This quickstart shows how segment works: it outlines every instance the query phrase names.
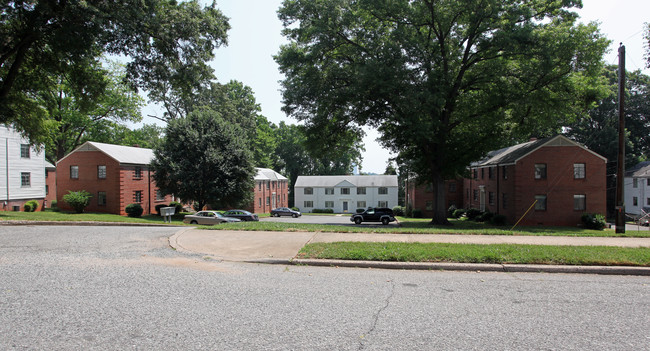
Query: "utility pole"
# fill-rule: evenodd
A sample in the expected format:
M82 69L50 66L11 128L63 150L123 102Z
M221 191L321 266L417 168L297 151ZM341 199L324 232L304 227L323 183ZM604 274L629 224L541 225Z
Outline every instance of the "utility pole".
M618 51L619 55L619 82L619 122L618 145L618 160L616 180L616 214L615 233L625 233L625 214L624 191L625 161L625 127L624 112L625 90L625 46L621 43Z

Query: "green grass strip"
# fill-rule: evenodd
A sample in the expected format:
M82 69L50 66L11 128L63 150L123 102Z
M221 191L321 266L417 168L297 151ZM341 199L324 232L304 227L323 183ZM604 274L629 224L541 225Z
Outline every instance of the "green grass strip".
M644 248L628 248L597 246L553 246L497 244L485 245L469 244L427 243L396 243L391 242L383 243L359 242L336 242L334 243L314 243L306 245L298 254L298 258L356 260L410 262L446 262L469 263L568 265L639 266L650 266L650 249Z

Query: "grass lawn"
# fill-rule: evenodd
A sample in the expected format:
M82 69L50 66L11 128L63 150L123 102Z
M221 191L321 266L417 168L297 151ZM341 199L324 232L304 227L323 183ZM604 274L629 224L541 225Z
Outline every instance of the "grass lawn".
M379 243L357 242L338 242L336 243L315 243L306 245L298 254L298 258L355 260L413 262L448 262L471 263L572 265L635 266L650 266L650 251L646 248L626 248L595 246L553 246L531 245L507 245L503 244L485 245L463 244L427 243Z
M140 218L135 218L103 213L83 213L79 214L72 212L56 212L49 210L44 211L32 212L14 212L10 211L4 212L0 212L0 221L12 220L39 221L60 221L83 222L89 221L94 222L110 222L164 224L163 217L156 215L147 215ZM172 224L176 225L181 224L185 214L180 214L172 217Z

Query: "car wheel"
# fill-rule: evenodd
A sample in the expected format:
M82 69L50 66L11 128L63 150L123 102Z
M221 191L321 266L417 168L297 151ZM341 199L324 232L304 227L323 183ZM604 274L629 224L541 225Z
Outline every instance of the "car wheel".
M189 223L192 224L194 224L195 225L199 223L195 220L193 220Z
M389 220L388 218L383 218L382 220L382 224L384 225L388 225L390 221Z
M354 219L354 223L358 225L362 223L362 219L360 217L357 217Z
M298 217L297 214L292 214L293 219L294 218L297 218Z

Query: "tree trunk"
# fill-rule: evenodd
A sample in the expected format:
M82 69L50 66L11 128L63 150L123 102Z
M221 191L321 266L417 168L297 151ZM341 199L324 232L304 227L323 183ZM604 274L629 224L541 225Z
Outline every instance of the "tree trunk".
M451 225L447 218L446 196L446 192L445 181L440 175L436 175L433 180L434 200L434 212L431 224L438 225Z

